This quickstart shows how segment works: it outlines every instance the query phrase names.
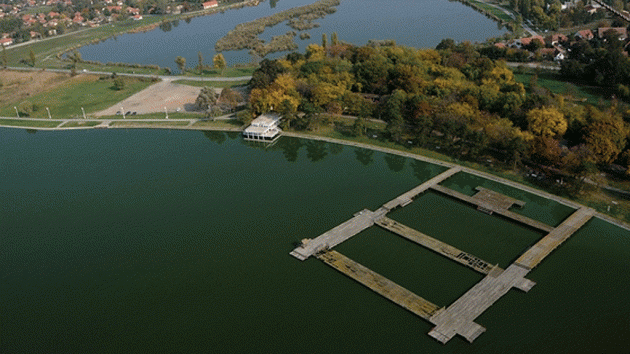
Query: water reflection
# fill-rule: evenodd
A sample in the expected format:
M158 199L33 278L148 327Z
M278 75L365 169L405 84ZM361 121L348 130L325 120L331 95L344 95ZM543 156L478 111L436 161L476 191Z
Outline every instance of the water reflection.
M204 131L203 133L209 140L218 144L219 145L226 141L226 135L224 132L218 131Z
M313 162L316 162L324 159L328 154L326 147L326 143L317 141L309 141L305 144L307 152L307 158Z
M354 152L357 160L358 161L365 166L370 165L373 161L373 157L374 151L365 149L356 148Z
M435 175L435 168L438 166L433 165L417 160L413 160L411 164L411 168L412 168L414 172L414 176L416 176L419 180L423 181L427 180L431 178Z
M406 158L402 156L396 155L386 154L384 158L390 170L394 172L399 172L403 170L405 165L406 159Z

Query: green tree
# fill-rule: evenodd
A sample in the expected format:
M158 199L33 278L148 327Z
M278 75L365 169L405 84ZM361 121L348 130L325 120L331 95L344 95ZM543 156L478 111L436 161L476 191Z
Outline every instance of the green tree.
M17 107L19 113L23 116L31 116L34 110L33 104L29 101L22 101Z
M213 62L214 68L221 70L221 75L223 75L223 72L227 66L226 61L224 57L221 53L217 54L213 57Z
M529 126L529 130L533 133L538 136L554 138L557 137L561 137L567 131L568 124L563 114L554 108L542 108L533 109L527 113L527 119Z
M216 105L218 99L218 95L213 87L205 86L202 87L198 96L195 102L196 107L200 110L206 110L212 106Z
M179 69L181 74L184 74L185 69L186 65L186 60L185 58L181 56L177 56L175 60L175 62L177 65Z
M235 110L238 105L242 100L242 95L237 91L232 90L228 87L223 89L220 96L220 101L224 102L230 106L232 110Z
M30 63L31 61L31 66L33 66L34 68L36 61L36 57L34 51L31 49L29 53Z
M325 33L323 33L322 36L322 47L325 49L327 46L327 37Z
M198 55L198 66L197 66L199 74L201 75L203 70L203 56L201 52L199 50Z
M120 76L117 76L113 81L113 88L118 91L120 91L124 89L126 84L124 78Z
M333 32L331 35L331 45L335 46L339 44L338 36L336 32Z

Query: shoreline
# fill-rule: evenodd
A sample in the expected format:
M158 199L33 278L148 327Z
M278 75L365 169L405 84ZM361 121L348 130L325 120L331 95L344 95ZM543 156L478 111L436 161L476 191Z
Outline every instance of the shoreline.
M506 185L564 205L576 209L587 206L530 186L486 172L450 162L440 160L419 154L358 142L302 133L290 132L283 132L282 136L319 141L361 148L404 157L429 163L449 168L461 166L462 172L470 174ZM195 131L211 131L238 132L242 131L243 127L230 128L222 126L195 126L191 124L186 126L141 124L144 122L149 123L161 122L168 123L164 120L117 120L87 119L86 121L130 122L131 125L107 126L106 129L165 129ZM44 127L11 126L0 125L0 128L10 128L30 130L57 131L94 129L102 129L95 126L61 128L59 127L50 128ZM596 211L594 216L606 222L630 231L630 224L624 221ZM66 120L32 119L39 121L58 121L62 125ZM189 122L191 119L174 119L169 122ZM17 120L17 118L6 118ZM75 121L85 121L83 120L71 120Z

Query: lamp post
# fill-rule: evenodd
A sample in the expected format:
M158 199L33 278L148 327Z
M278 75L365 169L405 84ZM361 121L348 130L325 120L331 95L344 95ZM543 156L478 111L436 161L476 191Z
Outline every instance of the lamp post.
M124 108L121 106L121 110L123 117L123 119L126 119L125 114Z
M16 112L17 118L20 118L18 110L16 106L14 106L14 108Z
M168 114L168 112L166 106L164 107L165 111L165 119L169 119Z
M83 116L83 119L87 119L86 118L85 112L83 107L81 107L82 112Z
M46 108L48 115L49 119L51 119L51 114L49 108L50 107L46 107Z

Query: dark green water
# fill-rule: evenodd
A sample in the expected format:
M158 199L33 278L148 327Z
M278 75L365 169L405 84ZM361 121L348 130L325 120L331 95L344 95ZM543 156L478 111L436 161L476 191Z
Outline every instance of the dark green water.
M366 150L288 138L267 149L243 143L237 135L156 130L48 132L27 133L23 130L0 129L0 317L2 321L2 353L196 352L359 353L403 352L486 353L556 353L629 352L630 286L626 278L630 254L630 233L594 219L529 275L538 284L527 294L513 290L477 320L488 329L473 345L458 338L443 346L426 335L432 326L314 259L300 262L287 254L298 240L319 235L364 208L372 209L441 172L442 168ZM482 277L380 229L372 228L339 246L338 250L439 305L447 305ZM440 196L430 193L389 216L492 262L506 265L540 235ZM532 198L526 207L556 215L567 213L554 204L536 205ZM479 183L471 177L470 189ZM464 188L467 177L457 183Z

